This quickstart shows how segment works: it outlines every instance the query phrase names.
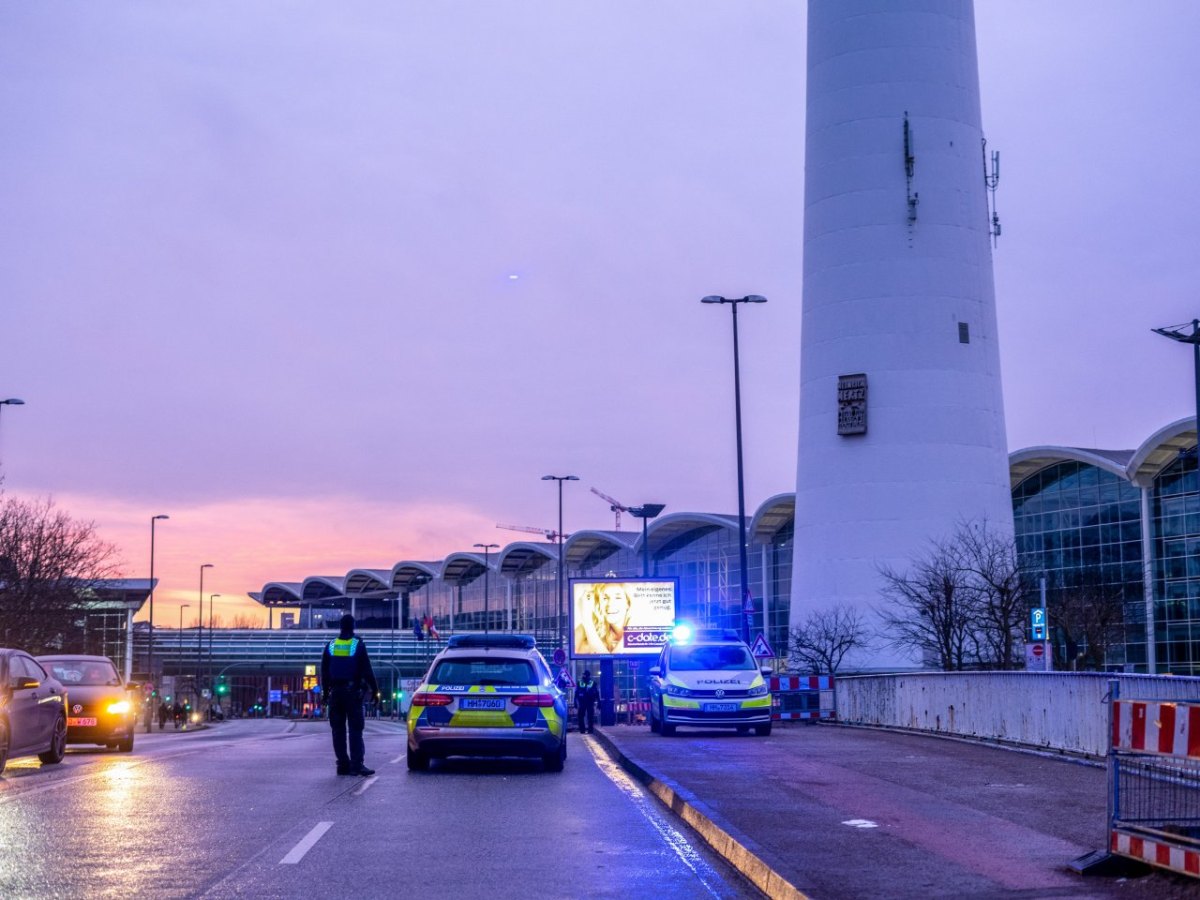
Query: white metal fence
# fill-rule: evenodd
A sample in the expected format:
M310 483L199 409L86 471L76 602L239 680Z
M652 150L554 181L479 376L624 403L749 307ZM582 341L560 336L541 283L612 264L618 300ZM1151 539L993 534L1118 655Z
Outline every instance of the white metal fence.
M1200 678L1097 673L972 672L968 673L922 673L839 677L836 681L837 719L843 723L912 729L1105 757L1110 743L1107 706L1104 701L1109 680L1118 680L1121 698L1200 702Z

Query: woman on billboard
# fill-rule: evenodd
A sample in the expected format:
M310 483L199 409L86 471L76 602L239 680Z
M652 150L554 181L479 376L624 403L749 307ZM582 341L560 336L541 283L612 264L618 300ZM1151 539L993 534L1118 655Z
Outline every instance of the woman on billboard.
M630 617L631 607L629 594L624 584L617 583L597 583L590 591L579 598L580 607L576 612L576 625L574 637L574 655L607 655L619 652L623 647L623 636Z

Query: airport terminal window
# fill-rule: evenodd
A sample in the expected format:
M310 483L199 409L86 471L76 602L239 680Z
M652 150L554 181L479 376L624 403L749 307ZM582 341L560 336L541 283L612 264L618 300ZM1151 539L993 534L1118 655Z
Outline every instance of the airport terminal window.
M1151 499L1152 532L1154 548L1154 581L1156 618L1157 660L1160 673L1200 675L1200 493L1198 489L1195 453L1186 453L1171 463L1156 478Z
M1138 489L1123 478L1085 463L1070 461L1050 466L1024 480L1013 491L1014 526L1019 558L1032 596L1037 596L1039 575L1046 572L1048 603L1052 610L1057 596L1090 583L1118 592L1125 608L1125 644L1109 652L1108 666L1145 667L1144 629L1137 624L1144 621L1141 558L1140 498Z

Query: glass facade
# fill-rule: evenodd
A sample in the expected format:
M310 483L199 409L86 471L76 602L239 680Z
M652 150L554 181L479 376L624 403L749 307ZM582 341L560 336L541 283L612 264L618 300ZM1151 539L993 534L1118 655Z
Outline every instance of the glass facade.
M1047 467L1025 479L1013 491L1014 523L1019 563L1027 578L1026 588L1034 598L1038 595L1040 576L1046 574L1047 604L1053 623L1055 603L1062 604L1068 592L1086 590L1103 591L1120 599L1124 609L1124 637L1117 647L1110 648L1106 666L1145 671L1144 620L1140 503L1140 490L1120 476L1081 462L1066 461ZM1055 645L1056 663L1061 665L1070 655L1064 642Z
M1153 570L1156 618L1155 626L1157 663L1159 672L1186 675L1200 675L1200 493L1198 489L1196 454L1190 453L1180 457L1161 472L1155 480L1151 497L1152 534L1154 550Z

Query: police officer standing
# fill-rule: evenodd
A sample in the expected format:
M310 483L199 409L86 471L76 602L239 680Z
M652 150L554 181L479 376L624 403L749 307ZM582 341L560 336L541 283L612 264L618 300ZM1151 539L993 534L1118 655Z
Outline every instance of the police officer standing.
M364 765L365 746L363 738L364 722L363 704L365 692L373 699L378 695L378 685L368 657L364 642L354 635L354 617L348 613L341 617L339 636L324 648L321 665L321 682L326 695L326 702L339 775L371 776L375 772ZM347 728L349 732L347 753Z
M595 724L595 706L599 699L599 689L591 674L590 670L584 670L581 678L576 688L576 701L578 709L578 729L581 734L593 733Z

